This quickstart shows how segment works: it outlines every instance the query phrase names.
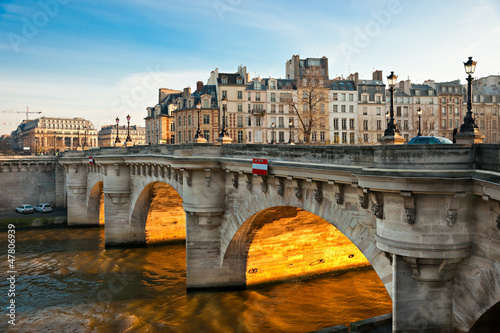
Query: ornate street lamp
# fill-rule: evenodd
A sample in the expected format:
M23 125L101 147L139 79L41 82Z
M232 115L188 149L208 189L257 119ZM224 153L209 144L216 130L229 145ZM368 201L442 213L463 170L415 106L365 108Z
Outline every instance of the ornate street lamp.
M130 135L130 119L131 119L130 115L127 115L126 120L127 118L127 137L125 142L132 142Z
M116 122L116 128L117 134L116 132L115 146L117 143L121 143L121 142L119 138L119 119L117 116L115 120Z
M76 148L80 147L80 124L78 127L78 134L77 132L78 136L78 140L77 143Z
M53 131L54 141L54 155L56 155L57 144L56 139L56 131Z
M275 137L274 132L275 126L276 126L274 122L271 124L272 134L271 132L272 136L271 144L275 144L274 135Z
M87 146L87 128L88 130L87 126L82 127L84 128L84 133L85 137L84 135L84 140L83 147Z
M472 57L469 57L468 61L464 63L465 70L468 75L467 79L468 85L468 93L467 110L466 115L464 118L464 123L460 127L460 133L469 132L474 132L475 125L473 116L472 115L472 83L473 79L471 74L474 73L477 62L472 60Z
M222 138L226 136L227 135L226 130L226 120L225 122L226 117L227 103L227 98L224 97L222 100L223 117L222 122L222 128L220 133L219 134L219 138Z
M384 133L384 136L393 136L396 134L394 133L399 133L399 129L398 131L396 124L394 122L394 88L397 82L397 76L393 74L395 72L391 71L391 75L387 76L389 86L389 90L391 94L390 112L390 116L389 121L387 125L387 127Z
M388 125L389 121L389 117L390 115L388 110L385 115L386 117L386 125Z
M35 155L37 155L38 140L37 136L36 138L35 136Z
M421 136L422 135L421 132L421 118L422 112L421 108L418 108L417 111L419 123L418 121L418 132L417 136Z
M293 141L292 132L292 128L294 124L293 117L291 120L290 118L289 125L290 133L289 137L290 135L289 142L287 143L291 144L295 143Z
M201 103L198 103L196 106L197 110L198 122L198 126L197 131L195 137L195 139L197 139L201 137L202 135L200 128L200 117L201 107Z

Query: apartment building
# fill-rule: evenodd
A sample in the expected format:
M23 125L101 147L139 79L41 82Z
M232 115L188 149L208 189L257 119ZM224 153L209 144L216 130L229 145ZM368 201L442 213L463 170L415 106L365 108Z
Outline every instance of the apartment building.
M331 82L329 94L330 98L329 115L329 123L331 143L334 144L358 144L358 95L356 83L354 80L348 80L336 79Z

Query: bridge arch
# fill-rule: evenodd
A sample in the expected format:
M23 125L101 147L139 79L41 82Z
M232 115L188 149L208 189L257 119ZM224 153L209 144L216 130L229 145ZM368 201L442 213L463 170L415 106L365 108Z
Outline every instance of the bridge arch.
M93 185L88 196L87 207L87 217L90 222L98 222L99 225L104 225L105 221L104 212L104 204L103 185L103 181L99 181Z
M138 242L146 245L184 241L186 237L186 232L185 213L182 205L183 199L173 187L166 183L161 181L153 181L145 186L138 196L132 209L130 225L131 223L131 228L136 234Z
M335 202L330 193L325 193L321 202L317 202L312 195L312 191L305 190L302 199L297 199L293 193L286 193L282 196L265 194L255 194L246 198L244 203L237 208L233 213L225 217L227 224L221 231L221 266L236 268L240 274L239 278L245 281L248 271L242 261L241 255L246 249L248 241L242 235L251 235L259 230L255 226L264 225L262 219L279 211L276 207L287 207L285 211L279 212L298 217L313 218L315 224L325 230L329 230L327 238L335 237L344 238L354 245L350 248L346 247L348 255L355 254L350 258L346 258L346 264L352 258L359 258L357 250L363 255L379 276L387 291L392 297L392 269L389 260L384 253L377 248L374 233L375 218L371 213L355 211L351 212L346 210ZM285 192L293 192L292 187ZM326 228L327 224L333 228ZM356 265L347 268L352 268Z

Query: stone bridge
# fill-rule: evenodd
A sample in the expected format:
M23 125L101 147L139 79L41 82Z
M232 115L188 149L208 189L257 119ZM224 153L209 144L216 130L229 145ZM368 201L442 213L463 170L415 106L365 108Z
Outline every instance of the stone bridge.
M500 145L372 146L345 146L223 145L194 144L182 145L113 148L66 153L56 161L63 169L64 195L68 210L68 223L73 226L105 224L105 246L132 246L186 240L187 258L187 285L189 289L243 287L371 265L377 273L393 301L393 331L400 332L479 332L486 326L497 325L500 306ZM268 158L268 176L252 175L252 158ZM18 172L6 167L0 160L0 172Z

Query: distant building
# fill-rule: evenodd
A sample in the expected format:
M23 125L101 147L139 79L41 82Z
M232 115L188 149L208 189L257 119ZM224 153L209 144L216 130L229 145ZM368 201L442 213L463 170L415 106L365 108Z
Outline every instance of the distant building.
M354 80L346 80L336 79L331 81L330 96L329 121L330 121L330 136L332 144L357 144L359 135L358 126L358 97L357 86Z
M387 126L387 120L385 114L385 85L382 80L382 71L374 71L372 80L361 80L357 81L358 95L358 114L359 144L378 144L381 137L382 137ZM357 73L353 75L357 79Z
M499 126L500 122L500 75L490 75L490 76L474 80L472 86L472 109L475 122L481 132L485 137L483 143L500 143L500 130ZM462 110L467 111L467 85L465 85Z
M26 149L27 146L32 152L41 153L45 153L69 149L98 147L97 132L91 122L80 117L70 118L41 117L33 120L24 120L12 134L12 140L14 149Z
M106 147L115 146L116 139L117 135L117 125L106 125L101 127L101 129L98 133L98 141L99 147ZM130 136L133 145L145 145L145 127L142 127L134 125L130 125ZM128 129L126 124L122 126L118 126L118 135L120 142L118 145L124 145L126 141L128 134Z
M175 143L175 122L172 113L177 106L174 102L175 99L182 95L182 91L163 88L159 89L159 97L157 106L147 108L147 116L145 119L145 144L166 144Z

